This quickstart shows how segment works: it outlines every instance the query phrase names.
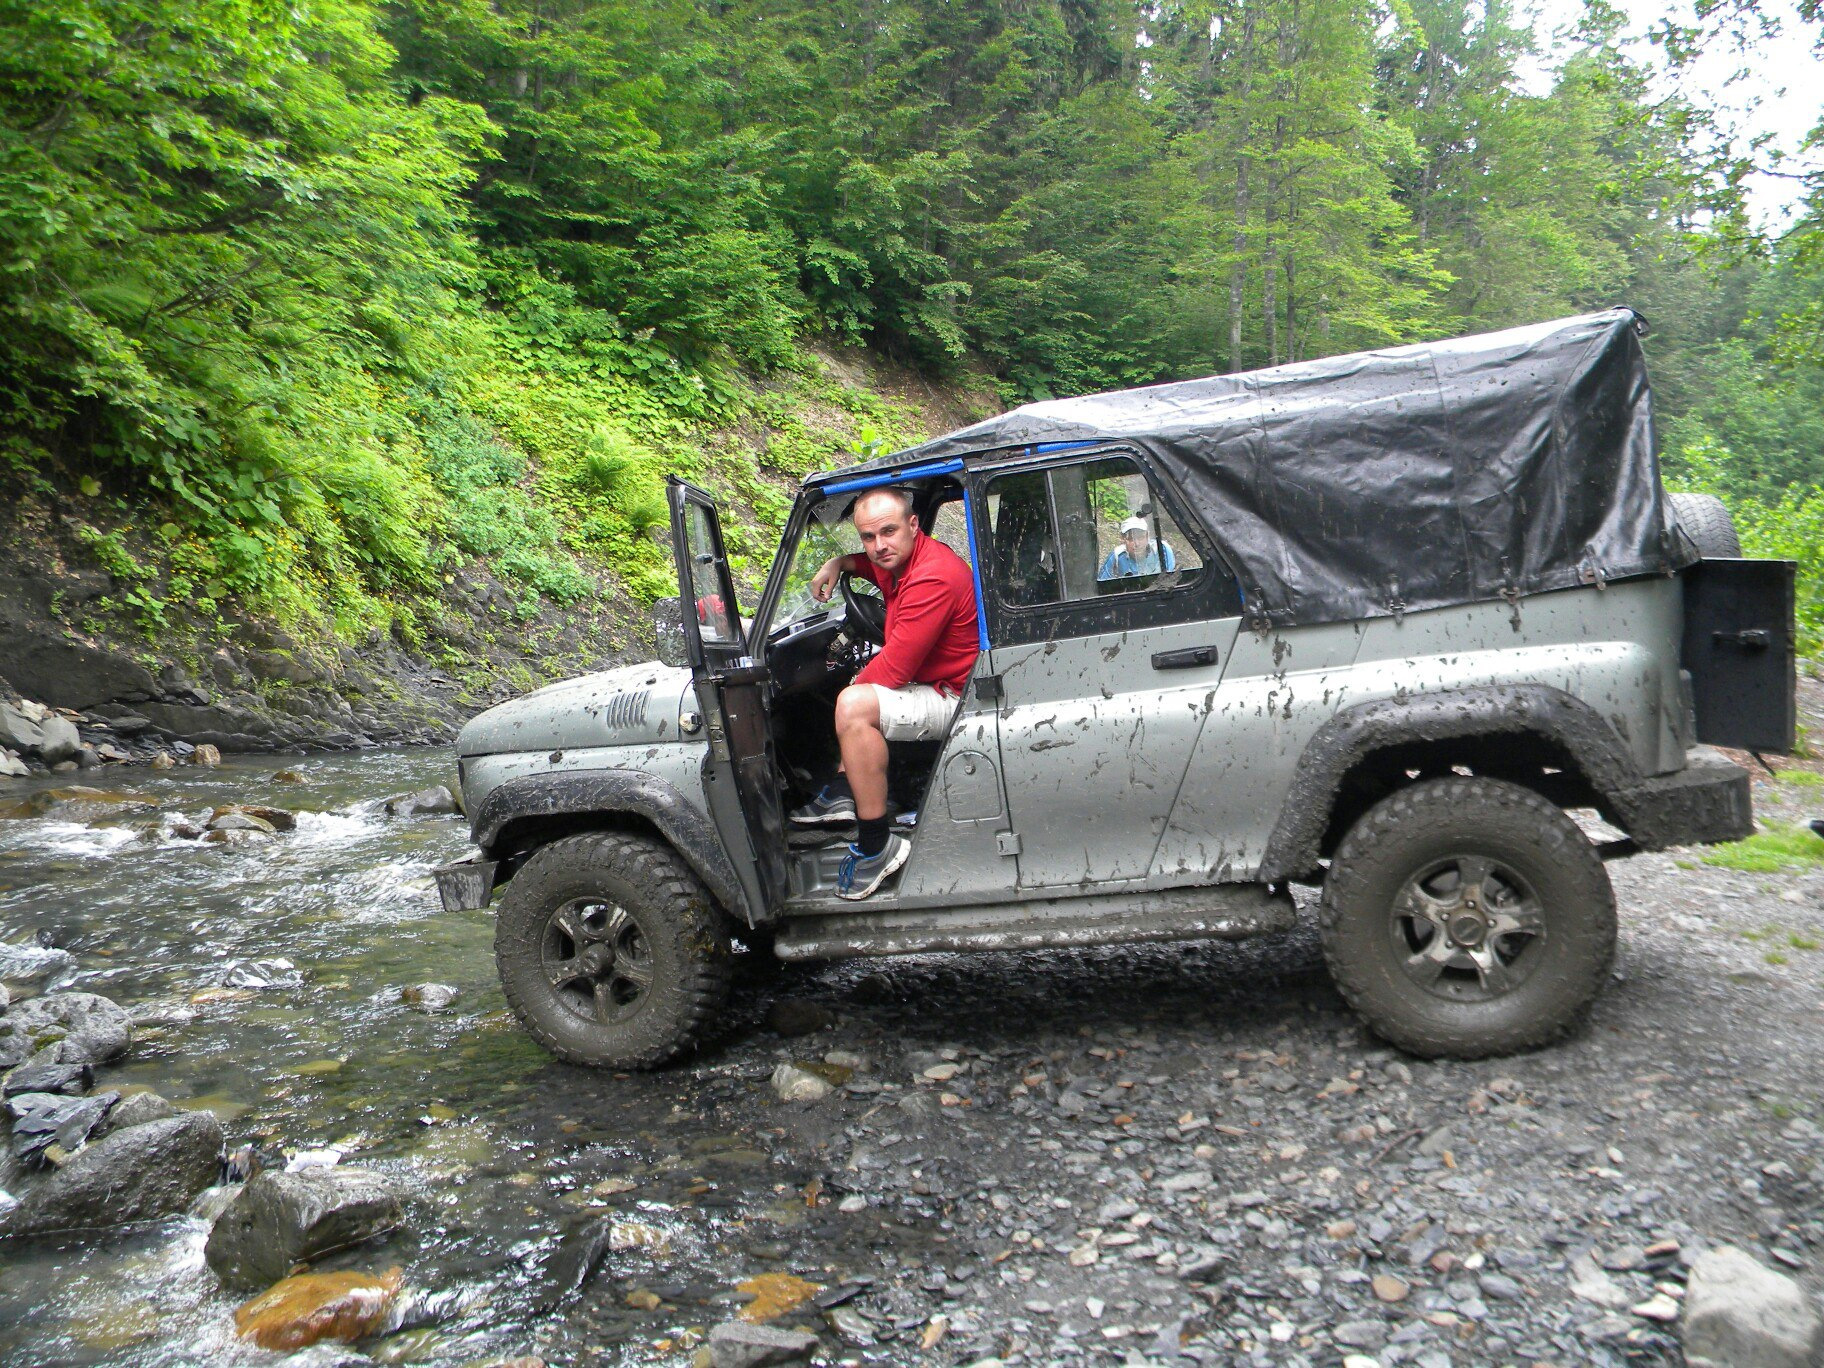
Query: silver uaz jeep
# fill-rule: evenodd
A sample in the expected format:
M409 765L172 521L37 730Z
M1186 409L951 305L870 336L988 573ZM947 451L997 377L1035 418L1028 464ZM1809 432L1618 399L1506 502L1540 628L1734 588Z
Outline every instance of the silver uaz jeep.
M890 457L805 479L757 605L741 613L710 495L674 478L668 485L682 596L660 614L675 659L594 674L535 692L478 716L461 731L458 762L478 857L438 872L446 907L481 909L501 887L495 948L507 999L529 1030L559 1058L597 1066L654 1067L684 1052L726 998L734 942L788 960L1254 936L1294 924L1290 883L1321 883L1320 936L1337 988L1376 1032L1415 1054L1473 1057L1539 1046L1571 1028L1606 978L1617 934L1606 859L1638 850L1740 838L1752 829L1747 772L1702 744L1790 751L1794 734L1793 566L1744 558L1720 503L1661 490L1637 316L1624 308L1532 327L1107 395L1033 404ZM847 578L838 603L816 602L808 582L826 558L858 547L846 514L858 492L889 484L909 492L922 526L961 553L974 570L982 653L945 739L891 747L890 808L913 850L897 880L863 904L835 897L844 832L789 833L782 816L835 773L832 701L883 638L881 601ZM1141 573L1111 574L1120 526L1140 519L1157 549ZM1566 810L1594 810L1619 836L1598 842Z

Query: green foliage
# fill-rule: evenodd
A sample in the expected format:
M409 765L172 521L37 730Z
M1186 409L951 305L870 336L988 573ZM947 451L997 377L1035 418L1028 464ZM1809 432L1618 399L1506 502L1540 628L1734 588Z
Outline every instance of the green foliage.
M1651 343L1670 473L1728 497L1753 548L1802 560L1806 648L1824 635L1818 545L1824 542L1824 200L1775 243L1755 240L1704 112L1656 95L1650 73L1621 48L1616 10L1594 4L1542 95L1518 78L1535 45L1503 8L1462 1L1072 0L1068 5L855 0L322 0L305 8L261 0L0 0L0 478L21 491L64 490L157 528L165 592L207 615L229 600L421 642L428 596L479 559L512 585L518 609L672 591L663 475L676 471L726 498L732 555L762 567L793 479L925 436L911 411L823 373L805 342L864 343L941 377L984 362L1009 400L1160 381L1634 302L1662 326ZM129 578L143 622L164 613L147 574ZM127 546L110 532L91 544L104 562Z
M1824 863L1824 840L1805 827L1771 826L1767 829L1740 841L1714 847L1704 857L1704 863L1719 867L1757 873L1778 873Z

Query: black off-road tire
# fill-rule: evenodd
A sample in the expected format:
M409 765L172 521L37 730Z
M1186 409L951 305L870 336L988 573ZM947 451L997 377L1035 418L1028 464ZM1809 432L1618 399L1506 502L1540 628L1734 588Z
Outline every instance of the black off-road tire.
M1706 559L1737 559L1742 557L1742 547L1729 509L1721 499L1713 495L1693 493L1672 493L1668 497L1674 519Z
M727 999L733 961L724 914L678 854L656 838L625 832L597 832L557 840L534 854L508 885L497 916L495 951L504 994L517 1017L545 1048L565 1062L603 1068L650 1069L665 1064L687 1051ZM651 982L631 1002L626 1017L609 1024L585 1015L573 985L555 986L546 965L554 944L570 943L553 922L566 909L594 901L623 908L634 926L640 961Z
M1561 809L1526 788L1489 778L1454 777L1418 782L1387 797L1357 821L1333 856L1320 905L1320 936L1329 971L1342 996L1379 1036L1417 1056L1471 1059L1519 1052L1547 1045L1575 1029L1611 971L1617 934L1614 894L1605 869L1587 837ZM1531 953L1526 974L1511 988L1494 987L1475 970L1451 969L1433 986L1421 986L1409 966L1419 963L1428 945L1405 939L1423 920L1401 919L1398 909L1414 905L1406 896L1429 871L1441 868L1464 884L1464 860L1494 866L1493 885L1503 898L1524 886L1531 900L1521 903L1543 934L1488 941L1490 947L1520 945L1513 962ZM1448 953L1455 940L1447 938L1436 945Z

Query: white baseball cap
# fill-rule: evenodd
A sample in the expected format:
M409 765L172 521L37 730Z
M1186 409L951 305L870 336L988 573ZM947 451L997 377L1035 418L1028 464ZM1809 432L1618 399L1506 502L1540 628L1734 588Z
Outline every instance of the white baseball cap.
M1136 531L1146 533L1149 529L1145 520L1137 516L1131 516L1120 524L1120 531L1122 535Z

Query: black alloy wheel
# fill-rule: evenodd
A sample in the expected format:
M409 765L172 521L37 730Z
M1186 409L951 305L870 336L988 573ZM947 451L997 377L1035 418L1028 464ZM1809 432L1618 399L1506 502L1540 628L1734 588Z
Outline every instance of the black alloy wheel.
M508 885L497 916L495 948L503 989L513 1011L541 1044L567 1062L599 1067L646 1069L662 1065L687 1051L726 1000L733 967L726 918L679 855L655 836L616 831L590 833L558 840L536 852Z
M1537 1048L1573 1030L1610 973L1617 934L1614 897L1606 872L1589 839L1564 812L1538 794L1510 782L1455 776L1418 782L1387 797L1356 821L1333 855L1320 909L1320 935L1332 978L1345 999L1383 1038L1417 1055L1477 1058Z

